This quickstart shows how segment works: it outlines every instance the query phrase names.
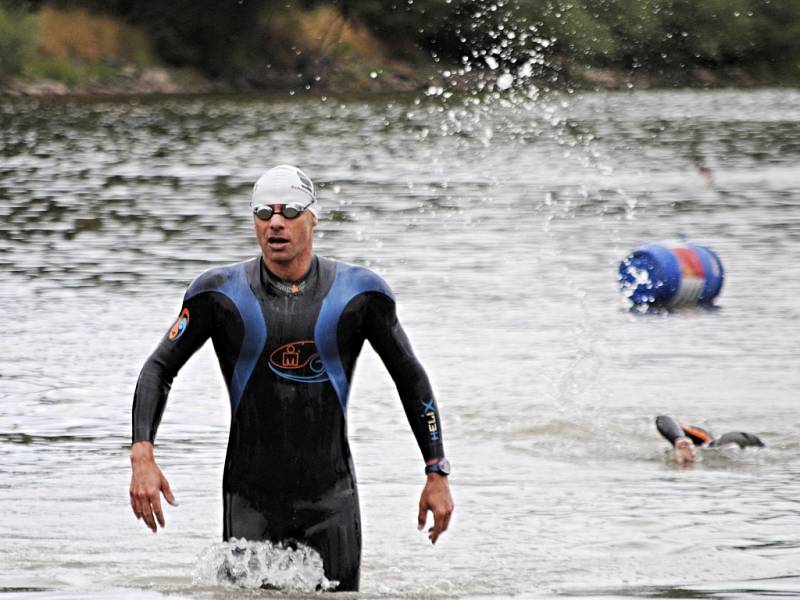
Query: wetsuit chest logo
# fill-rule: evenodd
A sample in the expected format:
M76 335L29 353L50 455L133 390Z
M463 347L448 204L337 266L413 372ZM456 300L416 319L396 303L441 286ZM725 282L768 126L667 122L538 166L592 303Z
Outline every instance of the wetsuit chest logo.
M291 381L303 383L322 383L329 379L319 353L313 340L303 340L289 343L281 346L272 352L269 357L269 367L277 376Z

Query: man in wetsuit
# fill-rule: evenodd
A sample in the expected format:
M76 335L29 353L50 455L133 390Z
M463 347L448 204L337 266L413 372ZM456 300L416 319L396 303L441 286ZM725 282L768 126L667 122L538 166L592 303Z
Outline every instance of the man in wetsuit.
M717 438L707 431L699 427L681 423L669 416L661 415L656 418L656 425L660 434L671 443L674 449L675 460L680 464L687 464L695 461L696 457L695 447L718 447L736 443L741 449L749 446L764 447L763 442L755 435L744 432L729 432Z
M392 377L426 464L427 479L419 503L418 525L422 530L430 510L435 520L428 534L433 544L447 528L454 507L448 485L449 463L445 460L440 417L427 375L415 356L396 315L394 296L385 282L370 270L313 255L312 245L318 210L312 181L297 168L285 165L269 170L254 186L251 202L261 257L204 272L188 288L177 320L145 363L138 380L133 405L133 426L131 504L134 514L154 532L165 523L159 494L175 504L169 485L154 459L153 443L173 378L191 355L211 337L230 396L231 425L223 478L224 525L223 538L301 542L320 552L328 579L339 581L337 591L358 590L361 543L360 519L355 475L346 433L346 409L354 366L364 341L368 339Z

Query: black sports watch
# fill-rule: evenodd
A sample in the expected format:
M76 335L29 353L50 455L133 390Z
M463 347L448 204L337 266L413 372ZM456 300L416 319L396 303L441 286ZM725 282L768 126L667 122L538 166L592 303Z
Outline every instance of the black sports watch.
M425 473L428 474L433 473L437 473L442 476L447 477L451 472L451 468L449 460L444 458L435 463L430 464L425 467Z

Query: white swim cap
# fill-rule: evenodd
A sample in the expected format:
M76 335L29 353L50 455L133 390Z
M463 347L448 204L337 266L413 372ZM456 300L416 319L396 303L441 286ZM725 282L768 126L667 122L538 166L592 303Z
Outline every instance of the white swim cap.
M269 170L257 180L254 186L251 198L251 208L268 205L281 204L296 204L306 207L318 219L318 209L314 185L310 179L299 169L290 165L279 165Z

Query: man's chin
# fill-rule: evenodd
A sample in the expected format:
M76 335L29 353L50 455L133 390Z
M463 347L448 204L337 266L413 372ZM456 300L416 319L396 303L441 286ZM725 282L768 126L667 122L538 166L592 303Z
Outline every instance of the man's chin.
M294 256L285 251L270 251L266 253L267 261L282 265L286 264L291 263L294 258Z

